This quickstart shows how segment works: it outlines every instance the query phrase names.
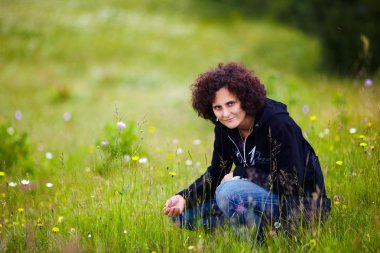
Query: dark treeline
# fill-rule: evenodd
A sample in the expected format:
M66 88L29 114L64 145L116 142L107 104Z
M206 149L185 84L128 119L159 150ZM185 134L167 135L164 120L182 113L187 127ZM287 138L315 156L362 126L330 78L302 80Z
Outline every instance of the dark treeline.
M322 47L322 70L332 73L344 75L367 76L374 73L379 70L380 64L380 1L376 0L310 0L306 1L290 0L267 1L265 0L242 0L238 1L232 0L198 0L197 4L201 6L200 13L215 18L224 18L228 17L233 13L241 15L246 18L269 18L281 23L293 26L310 35L316 36L320 39Z

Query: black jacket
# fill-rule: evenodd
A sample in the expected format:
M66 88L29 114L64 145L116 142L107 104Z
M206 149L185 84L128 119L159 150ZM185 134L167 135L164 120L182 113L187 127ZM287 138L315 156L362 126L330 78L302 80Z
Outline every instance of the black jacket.
M239 148L240 135L237 129L229 129L218 122L214 126L215 137L212 161L206 172L187 188L178 193L186 199L189 206L193 206L206 199L213 198L217 187L225 175L230 172L232 164L236 164L233 175L246 178L268 190L275 192L280 196L280 202L283 218L292 219L291 213L299 215L299 210L314 211L309 213L318 214L326 214L330 209L330 201L326 195L323 176L318 159L313 149L303 136L300 128L289 115L285 104L267 99L264 108L256 114L253 131L247 138L243 148Z

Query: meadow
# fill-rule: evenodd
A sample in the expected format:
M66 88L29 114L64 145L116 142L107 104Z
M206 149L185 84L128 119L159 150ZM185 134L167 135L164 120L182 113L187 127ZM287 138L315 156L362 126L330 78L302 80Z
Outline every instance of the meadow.
M193 1L46 1L16 1L0 0L0 159L0 252L334 252L380 252L379 176L380 172L380 93L379 76L337 77L318 71L320 47L317 39L280 24L266 20L247 19L232 11L223 21L200 13L206 13ZM287 103L289 112L302 128L305 136L311 142L319 156L325 177L328 194L333 203L331 213L324 227L301 230L292 236L281 234L267 238L264 244L253 245L235 236L227 226L212 233L180 230L161 212L166 199L184 188L205 171L211 159L213 139L213 126L196 115L191 108L189 87L198 74L223 62L239 61L252 68L266 86L268 97Z

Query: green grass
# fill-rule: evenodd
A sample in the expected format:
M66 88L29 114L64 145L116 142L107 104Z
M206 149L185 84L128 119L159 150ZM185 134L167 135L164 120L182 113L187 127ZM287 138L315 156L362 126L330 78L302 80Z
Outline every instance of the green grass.
M213 135L212 125L198 118L191 108L189 86L199 73L225 61L239 61L254 69L265 85L270 97L287 103L289 111L299 124L319 155L325 176L329 196L340 195L340 201L334 205L327 223L322 229L305 231L293 239L282 235L268 239L265 245L255 246L254 250L265 252L374 252L379 251L379 130L379 80L374 80L373 87L363 87L363 80L338 79L315 72L319 58L318 39L308 37L290 28L257 20L245 20L233 12L225 21L203 18L197 11L197 6L190 1L157 3L153 1L106 2L96 1L2 1L0 10L0 124L15 131L13 135L3 131L1 140L14 140L18 134L25 132L29 138L25 145L30 151L8 165L2 164L0 170L6 174L0 177L0 250L6 252L154 252L187 252L192 245L200 252L251 252L251 245L234 236L232 231L226 228L211 234L200 231L178 230L162 213L162 207L168 197L185 187L204 171L211 158ZM107 136L104 127L120 120L137 122L139 140L133 145L134 155L148 158L148 163L124 160L121 156L109 161L95 142ZM14 116L17 109L23 113L23 120L16 120ZM19 182L24 179L30 180L29 186L21 187ZM64 121L64 112L71 112L72 120ZM301 111L306 104L311 109L306 115ZM52 152L53 160L45 159L46 152ZM310 240L316 240L316 247L310 247ZM195 139L202 140L200 145L192 144ZM16 151L12 145L6 146L3 141L2 146ZM17 187L10 187L9 182L18 182ZM317 116L317 121L311 121L309 116ZM350 128L357 128L356 133L349 133ZM184 150L183 154L177 154L178 147ZM186 165L186 160L192 160L192 165ZM59 228L59 232L52 232L53 227ZM172 178L168 172L177 172Z

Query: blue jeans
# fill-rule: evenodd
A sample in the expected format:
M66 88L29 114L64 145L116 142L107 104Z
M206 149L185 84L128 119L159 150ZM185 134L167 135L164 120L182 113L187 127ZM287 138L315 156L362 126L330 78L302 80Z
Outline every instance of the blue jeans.
M173 219L173 222L177 223L181 228L194 229L202 227L208 229L213 229L223 224L224 220L229 220L232 226L238 234L245 236L251 236L249 235L259 236L262 232L263 225L267 223L271 223L278 218L279 212L279 199L277 195L247 180L229 180L218 186L215 193L215 199L207 200L195 208L191 208L185 209L181 215Z
M264 225L269 224L273 224L276 219L277 221L279 214L279 199L278 195L263 188L247 180L229 180L218 186L216 190L216 203L225 216L229 219L231 226L233 227L237 234L250 238L255 237L257 238L262 236L262 230Z

